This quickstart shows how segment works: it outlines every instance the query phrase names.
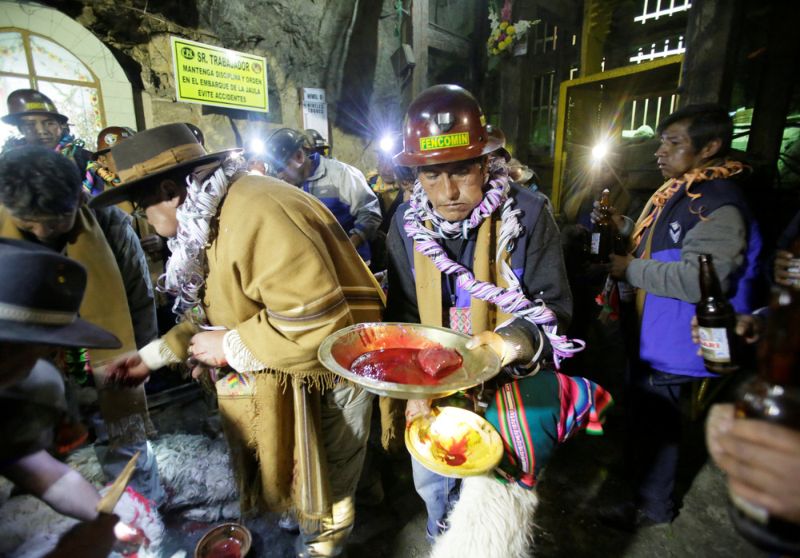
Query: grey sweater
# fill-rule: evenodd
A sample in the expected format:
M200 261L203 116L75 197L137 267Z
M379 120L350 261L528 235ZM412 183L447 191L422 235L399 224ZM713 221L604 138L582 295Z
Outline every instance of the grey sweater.
M654 295L679 299L691 303L697 303L700 298L700 289L698 277L698 255L704 253L713 255L715 268L724 292L728 290L729 275L743 263L747 246L747 225L739 210L731 205L721 207L709 214L706 220L701 221L686 233L681 250L681 260L677 262L662 262L654 260L635 258L629 265L626 271L626 280L632 285Z

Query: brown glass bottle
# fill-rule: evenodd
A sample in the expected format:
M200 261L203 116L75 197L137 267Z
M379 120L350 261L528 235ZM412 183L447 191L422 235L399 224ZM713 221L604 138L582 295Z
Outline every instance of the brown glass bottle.
M598 263L608 263L610 254L614 251L616 244L617 229L613 221L611 212L612 208L610 201L610 191L606 188L602 192L598 201L599 205L598 210L600 214L600 218L595 222L590 235L589 256L591 262Z
M744 387L736 405L737 417L755 418L782 425L800 431L800 291L782 286L773 292L765 336L758 348L758 377ZM755 545L768 551L784 555L800 555L800 525L769 516L766 510L732 495L731 515L738 531Z
M711 254L702 254L698 256L701 297L696 306L696 314L699 332L701 349L706 369L711 372L719 374L726 374L737 371L739 367L738 356L738 341L735 332L736 318L734 309L723 293L713 265L713 260Z

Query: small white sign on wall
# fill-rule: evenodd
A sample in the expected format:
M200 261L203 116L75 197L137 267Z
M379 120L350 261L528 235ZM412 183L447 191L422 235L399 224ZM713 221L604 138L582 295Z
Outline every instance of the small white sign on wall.
M328 134L328 117L325 90L320 88L303 88L303 121L304 129L311 129L315 130L321 134L327 143L331 143Z

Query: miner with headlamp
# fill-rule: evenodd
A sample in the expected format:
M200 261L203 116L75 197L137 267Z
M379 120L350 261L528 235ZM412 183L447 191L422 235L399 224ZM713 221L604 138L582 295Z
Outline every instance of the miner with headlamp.
M578 349L558 333L570 319L572 303L560 245L558 229L544 198L510 182L505 158L488 156L505 146L502 137L491 130L476 99L467 90L455 85L437 85L422 92L410 105L404 122L402 151L393 158L396 164L415 168L416 180L411 199L399 207L389 228L387 243L389 255L387 321L415 322L433 326L444 326L474 336L471 345L486 344L500 355L506 374L524 376L535 372L543 355L567 356ZM427 534L433 538L443 531L447 513L458 495L457 479L444 478L413 461L414 483L428 510ZM430 401L409 401L406 413L407 421L430 411Z
M276 131L267 139L266 160L273 175L299 188L317 198L332 212L349 237L362 259L368 263L371 259L370 241L374 239L381 220L381 216L378 199L369 187L362 172L354 167L337 160L328 158L312 150L307 136L297 130L283 128Z

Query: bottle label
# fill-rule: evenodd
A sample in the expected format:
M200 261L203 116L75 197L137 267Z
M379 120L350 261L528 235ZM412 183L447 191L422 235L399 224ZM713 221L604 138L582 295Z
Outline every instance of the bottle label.
M727 363L731 362L730 348L728 343L727 332L725 328L721 328L699 327L700 342L703 358L709 362L720 363Z
M598 232L593 232L591 235L590 253L594 255L598 255L600 250L601 234Z
M745 516L762 525L767 525L769 518L769 514L766 509L751 502L731 492L730 495L731 500L736 508L740 510Z

